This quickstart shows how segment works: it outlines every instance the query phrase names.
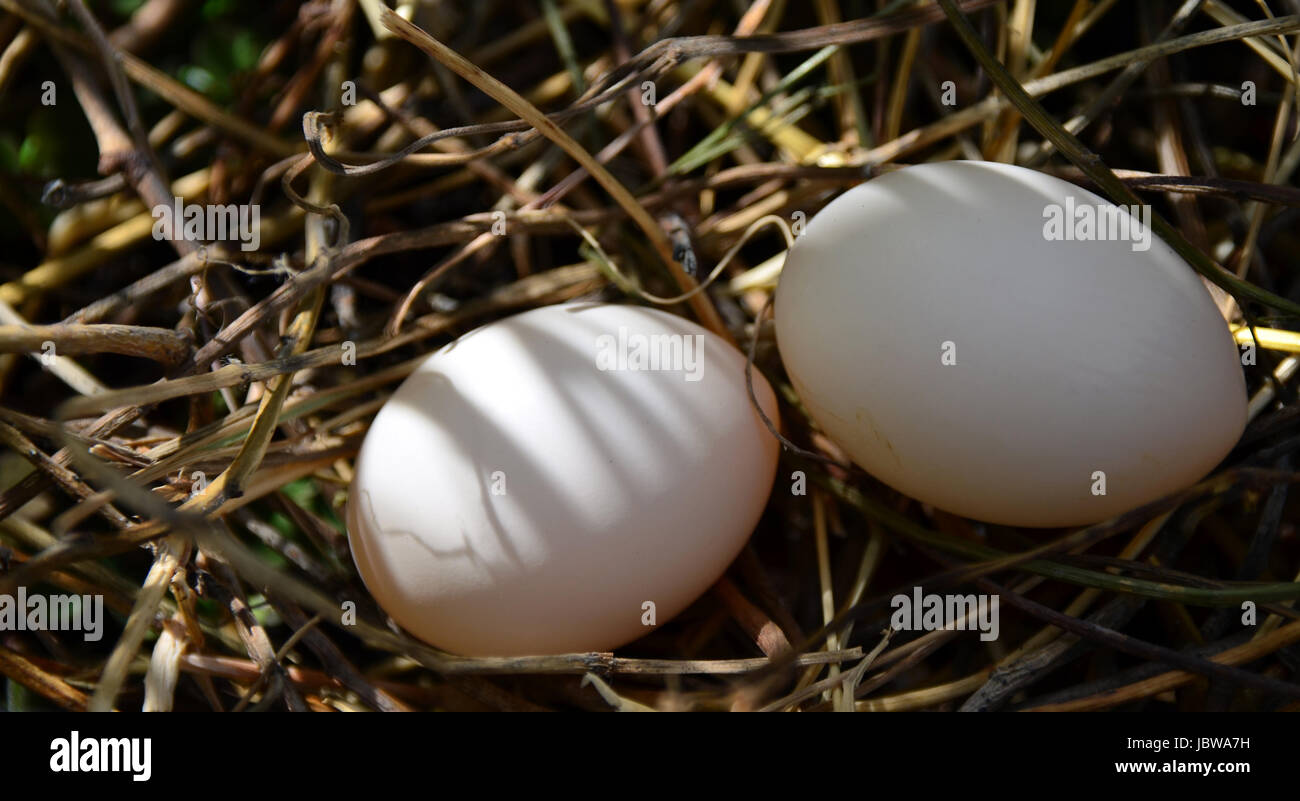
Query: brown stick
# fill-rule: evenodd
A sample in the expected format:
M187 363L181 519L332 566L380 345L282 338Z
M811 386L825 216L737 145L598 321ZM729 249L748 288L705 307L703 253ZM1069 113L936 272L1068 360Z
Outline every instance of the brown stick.
M191 342L184 333L164 328L111 324L57 324L29 326L0 325L0 353L39 353L53 345L53 352L63 355L72 355L94 353L112 353L146 358L169 365L178 364L190 353Z

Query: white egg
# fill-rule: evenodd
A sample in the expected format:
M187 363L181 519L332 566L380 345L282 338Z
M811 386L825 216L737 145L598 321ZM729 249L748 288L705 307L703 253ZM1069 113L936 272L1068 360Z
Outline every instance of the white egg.
M812 219L787 256L774 304L778 345L789 376L812 418L866 471L906 495L953 513L984 521L1038 527L1086 524L1105 519L1192 484L1213 468L1237 442L1246 421L1246 396L1238 349L1198 275L1165 243L1126 214L1107 219L1113 207L1098 196L1054 177L1019 167L983 162L944 162L902 168L846 191ZM1085 221L1094 216L1091 240Z
M693 323L659 310L616 305L567 304L537 309L482 326L433 354L403 383L377 415L359 454L347 508L349 538L356 565L367 587L387 613L413 635L450 652L474 656L543 654L610 649L640 637L681 611L717 580L740 551L760 517L773 482L779 448L747 398L743 355L722 339ZM769 417L776 413L775 396L758 371L753 372L754 392Z

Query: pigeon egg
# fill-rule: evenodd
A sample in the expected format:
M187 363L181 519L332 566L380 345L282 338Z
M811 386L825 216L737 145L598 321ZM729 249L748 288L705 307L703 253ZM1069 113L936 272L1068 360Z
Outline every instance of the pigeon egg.
M360 576L381 607L409 633L444 650L468 656L507 656L608 650L643 636L688 606L722 575L758 523L774 480L779 447L748 398L744 357L730 344L696 324L656 309L616 305L570 303L536 309L481 326L434 353L412 373L378 412L359 453L346 511L349 541ZM753 391L768 417L776 417L775 395L756 370Z
M1245 426L1247 402L1239 352L1224 320L1196 273L1150 229L1150 207L1124 209L1061 179L1020 167L984 162L943 162L904 167L848 190L814 216L787 256L775 299L776 334L782 359L798 396L816 424L867 472L905 495L948 512L987 522L1032 527L1078 526L1103 520L1186 487L1210 472L1234 446Z

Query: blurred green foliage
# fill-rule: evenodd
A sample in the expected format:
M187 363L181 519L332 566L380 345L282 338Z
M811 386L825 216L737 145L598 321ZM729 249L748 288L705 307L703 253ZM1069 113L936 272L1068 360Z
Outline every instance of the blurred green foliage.
M36 206L43 182L58 176L71 181L97 178L97 145L61 66L45 48L40 48L23 68L20 80L8 88L4 101L17 112L0 117L0 172L19 176ZM231 106L240 96L248 73L255 68L261 53L280 27L274 14L267 14L267 3L250 0L205 0L197 12L189 11L174 22L166 37L147 54L148 61L221 106ZM105 28L111 30L126 22L144 0L108 0L94 8ZM154 123L172 108L156 95L136 88L136 95L146 126ZM46 106L41 103L42 85L52 80L56 87L56 105ZM42 207L38 213L52 218L53 210Z

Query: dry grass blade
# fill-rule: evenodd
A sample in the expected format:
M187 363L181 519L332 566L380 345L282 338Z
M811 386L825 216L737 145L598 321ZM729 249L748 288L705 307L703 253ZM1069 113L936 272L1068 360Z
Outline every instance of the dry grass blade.
M589 172L611 196L648 238L663 263L670 271L683 292L689 292L695 284L674 258L673 249L664 231L625 187L575 140L528 101L477 66L393 12L385 10L382 15L384 26L447 66L494 98L563 149ZM732 339L714 308L705 296L697 295L690 299L691 306L703 325L726 340Z

